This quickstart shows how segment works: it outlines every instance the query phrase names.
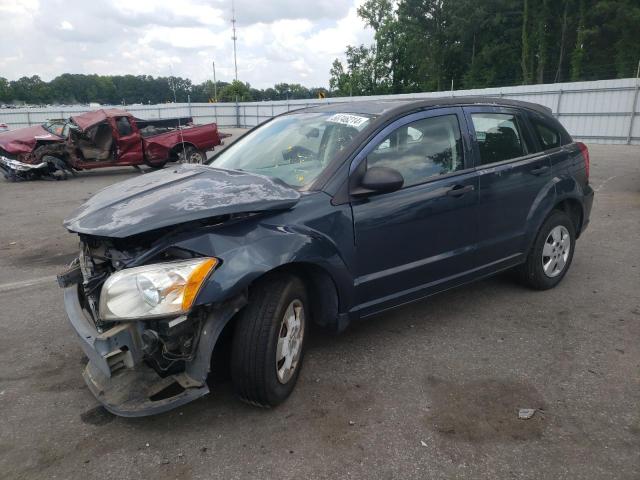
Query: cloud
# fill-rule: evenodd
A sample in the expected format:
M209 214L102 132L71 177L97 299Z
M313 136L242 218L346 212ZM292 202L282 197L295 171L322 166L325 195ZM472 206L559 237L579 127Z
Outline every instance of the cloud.
M73 30L74 28L72 24L69 21L63 20L61 23L59 28L63 30Z
M211 62L215 59L217 79L231 81L234 75L230 4L229 0L101 0L40 0L0 0L0 17L12 19L0 28L0 75L11 79L37 74L47 81L60 73L143 74L158 76L177 75L190 78L197 83L211 78ZM328 86L329 70L335 57L342 58L347 44L371 43L373 34L357 16L356 9L361 0L329 0L312 5L294 0L254 1L236 0L238 67L239 78L261 89L280 82L302 83L308 86Z
M306 19L310 20L331 19L336 20L345 16L352 5L352 0L323 0L319 2L312 2L289 0L272 0L266 1L244 0L235 0L235 6L236 16L239 22L244 25L250 25L256 23L268 23L283 19ZM221 10L226 10L227 18L231 17L229 0L214 0L214 4L218 5Z

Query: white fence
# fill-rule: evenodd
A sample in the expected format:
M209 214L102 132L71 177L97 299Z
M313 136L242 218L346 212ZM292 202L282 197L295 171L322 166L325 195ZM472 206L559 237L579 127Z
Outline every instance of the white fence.
M595 143L640 144L640 110L639 103L640 78L521 86L496 88L379 96L280 101L227 103L210 104L204 103L145 105L132 105L124 108L141 118L152 119L168 118L178 116L192 116L196 123L217 122L220 127L252 127L278 114L314 105L364 100L397 98L414 99L450 96L457 97L480 95L530 101L549 107L575 139ZM0 109L0 123L7 123L13 129L40 123L52 118L64 118L87 111L87 106L36 108Z

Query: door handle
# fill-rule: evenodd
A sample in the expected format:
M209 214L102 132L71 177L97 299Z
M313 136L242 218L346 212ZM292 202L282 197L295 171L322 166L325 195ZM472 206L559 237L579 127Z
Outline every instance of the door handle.
M547 166L542 166L531 170L530 173L537 176L545 174L549 169L549 167Z
M474 190L474 186L472 185L455 185L446 192L447 196L460 197Z

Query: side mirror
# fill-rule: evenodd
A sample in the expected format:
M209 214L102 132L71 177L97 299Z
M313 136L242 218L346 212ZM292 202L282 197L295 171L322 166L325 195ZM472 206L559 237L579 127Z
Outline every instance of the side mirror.
M386 167L372 167L367 169L358 186L351 192L353 195L362 196L369 194L382 193L386 193L398 190L404 185L404 179L400 172L394 169Z

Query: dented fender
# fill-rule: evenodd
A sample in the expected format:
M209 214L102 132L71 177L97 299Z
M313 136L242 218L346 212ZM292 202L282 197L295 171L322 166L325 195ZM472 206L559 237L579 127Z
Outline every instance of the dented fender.
M295 209L273 213L267 212L226 225L214 228L196 235L189 235L171 242L171 246L199 254L218 258L222 262L202 287L193 305L207 305L225 301L243 292L258 278L275 269L289 265L312 265L327 273L340 293L339 306L341 312L347 311L354 301L353 261L354 257L353 228L350 206L337 207L330 204L330 197L320 192L303 196ZM315 220L307 222L299 217L306 211ZM326 202L318 201L317 195L325 197Z
M293 264L310 264L321 268L327 272L337 285L338 291L349 291L349 282L353 285L346 265L335 246L314 232L300 232L265 229L259 241L241 245L227 251L217 253L216 256L222 260L222 264L209 279L197 297L196 304L205 304L223 301L240 293L258 278L277 268Z

